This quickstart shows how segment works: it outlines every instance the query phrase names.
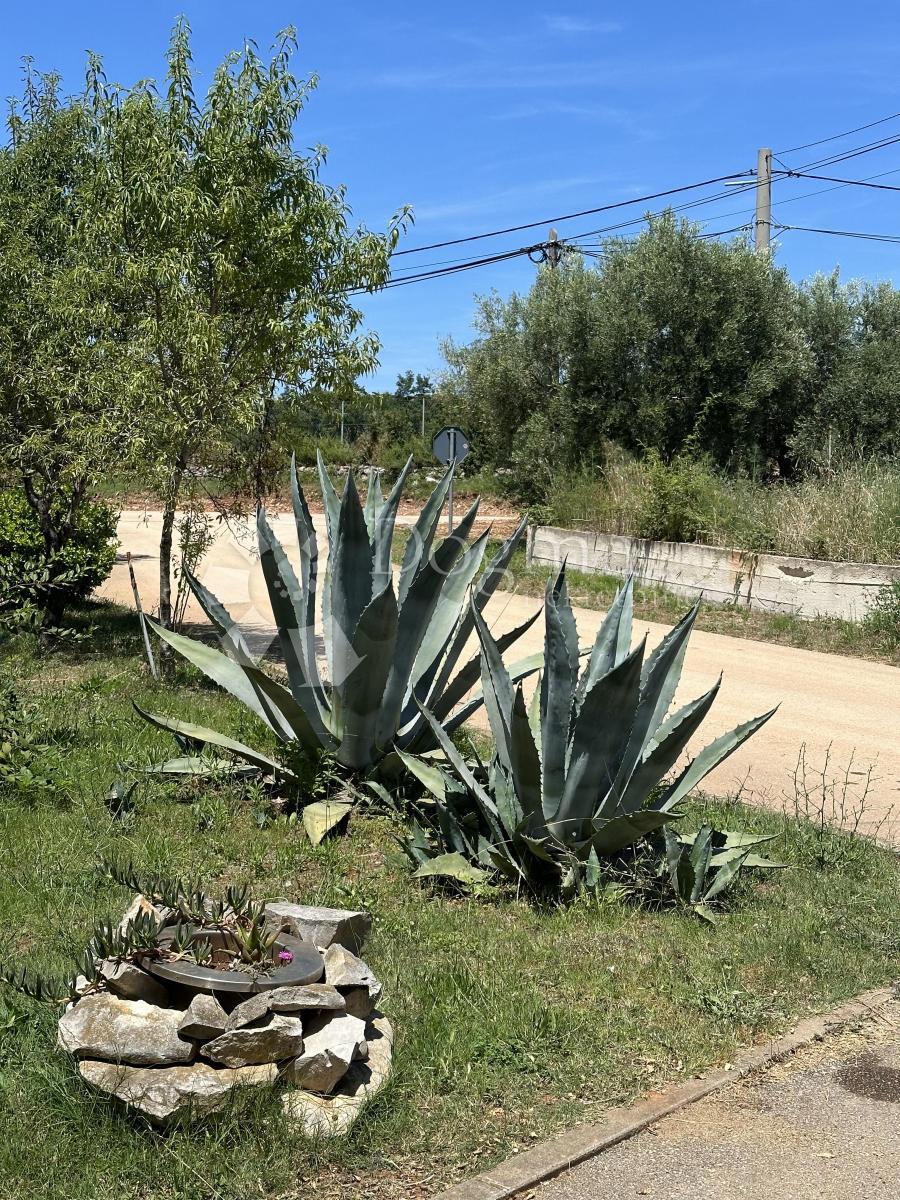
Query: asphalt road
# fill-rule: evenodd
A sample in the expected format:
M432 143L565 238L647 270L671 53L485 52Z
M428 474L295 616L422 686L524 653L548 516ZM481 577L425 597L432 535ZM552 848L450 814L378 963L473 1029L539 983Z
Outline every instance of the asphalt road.
M845 809L845 820L852 821L866 785L866 770L873 767L861 822L862 829L896 841L891 810L900 818L900 670L887 665L697 631L692 636L676 702L699 696L724 672L722 689L703 727L703 739L692 750L745 720L780 704L779 712L756 735L706 779L705 788L720 794L732 793L743 783L745 798L780 808L785 801L793 805L792 775L804 744L814 808L824 801L829 819L840 819L831 802ZM257 635L257 647L271 637L271 611L258 562L254 558L255 539L249 529L222 529L200 572L203 582L225 603L240 624ZM149 610L158 594L158 556L159 514L126 510L120 520L121 557L100 594L124 604L133 603L124 554L130 550L145 605ZM495 634L518 625L541 605L537 598L516 596L514 592L495 595L487 613ZM575 609L581 643L592 642L604 614L593 610ZM540 620L519 645L513 656L518 658L542 647L543 633ZM286 515L271 520L290 555L295 539L293 521ZM646 633L651 646L665 634L668 626L636 622L636 638ZM824 784L813 772L829 762ZM204 620L198 608L189 608L189 614ZM848 788L840 780L850 769Z
M694 1200L698 1195L723 1200L859 1200L894 1200L900 1178L900 1139L896 1136L900 1108L900 1005L896 1002L860 1031L836 1036L798 1053L791 1059L683 1109L528 1194L530 1200Z

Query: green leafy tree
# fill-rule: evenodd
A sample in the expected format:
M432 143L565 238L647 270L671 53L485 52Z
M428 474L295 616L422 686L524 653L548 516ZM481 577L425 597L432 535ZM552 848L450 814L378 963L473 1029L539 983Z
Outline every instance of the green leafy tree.
M469 347L445 346L450 372L443 384L449 408L467 427L484 456L497 465L517 465L521 486L540 492L549 480L550 469L581 464L601 455L605 438L633 451L655 450L666 460L684 451L700 450L719 466L731 469L789 465L788 442L801 401L811 355L800 323L796 290L787 275L740 240L727 244L700 240L696 228L669 215L653 220L646 232L632 242L610 240L601 266L589 269L578 256L567 256L558 270L541 269L529 294L504 301L496 295L478 300L477 338Z
M81 516L102 473L126 459L136 437L135 404L143 368L123 336L122 286L87 198L100 160L91 114L82 100L61 103L57 76L36 73L27 59L22 101L11 103L8 121L9 142L0 154L0 463L7 482L23 490L41 538L35 553L37 569L47 586L40 591L46 625L58 626L69 590L54 585L58 577L71 574L73 540L78 539Z
M255 431L264 443L285 386L298 390L353 378L373 367L378 346L374 335L363 333L353 294L378 287L387 279L389 258L406 213L397 214L384 235L352 227L343 187L331 187L319 178L326 150L297 151L294 129L316 80L298 80L289 69L296 42L291 29L280 35L267 63L250 42L219 65L205 98L195 96L189 28L183 20L176 25L168 53L166 88L147 80L126 91L106 83L99 61L92 59L88 92L105 150L105 171L97 175L92 200L110 230L118 230L117 263L126 281L130 341L147 363L149 379L146 396L148 480L161 500L163 513L160 547L160 613L163 624L171 624L173 535L179 506L198 488L197 468L217 461L238 432Z
M808 382L806 399L791 442L796 457L805 465L830 466L845 456L886 458L900 454L900 294L887 282L873 284L857 281L842 285L837 272L829 276L817 276L800 290L801 318L814 360L814 370Z

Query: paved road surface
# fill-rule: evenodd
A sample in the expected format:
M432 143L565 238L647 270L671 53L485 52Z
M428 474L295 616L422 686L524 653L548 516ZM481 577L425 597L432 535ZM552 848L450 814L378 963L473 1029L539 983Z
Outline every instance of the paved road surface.
M811 765L821 765L830 745L832 767L844 771L853 759L858 771L875 762L875 776L862 826L873 831L894 805L900 818L900 670L891 666L698 631L692 635L678 699L685 700L703 693L723 670L723 686L704 727L704 742L781 702L777 716L707 779L707 787L721 794L732 791L744 777L757 800L780 807L786 790L792 795L791 775L803 742ZM262 573L253 556L254 538L247 533L223 531L201 569L202 580L227 605L240 623L265 635L272 620ZM124 604L132 601L123 552L131 550L140 586L149 608L158 591L158 545L159 515L125 511L119 524L122 558L101 593ZM539 607L539 600L505 593L495 596L487 612L495 633L516 626ZM575 610L582 643L592 641L603 615L595 610ZM272 519L275 530L290 552L295 539L292 520L285 516ZM541 648L543 635L540 621L521 643L516 658ZM665 634L667 626L636 622L637 637L647 631L651 646ZM853 775L849 804L857 803L864 776Z
M858 1033L842 1035L803 1051L789 1061L694 1104L529 1193L533 1200L695 1200L699 1196L722 1200L895 1200L900 1182L900 1003L895 1003Z

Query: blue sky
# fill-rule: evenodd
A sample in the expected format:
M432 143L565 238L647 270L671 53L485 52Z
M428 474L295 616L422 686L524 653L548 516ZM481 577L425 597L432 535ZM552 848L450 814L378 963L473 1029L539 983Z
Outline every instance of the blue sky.
M321 83L296 131L299 145L328 144L327 179L346 184L355 215L377 230L403 202L414 206L417 222L403 244L407 248L585 209L754 166L758 145L781 150L900 112L900 10L895 3L747 0L743 3L533 3L529 0L390 6L367 3L109 2L36 0L29 5L4 5L0 73L4 96L19 90L19 57L31 53L40 69L58 69L74 90L80 83L86 49L102 52L109 76L125 83L162 73L162 56L174 18L183 11L193 27L196 65L206 77L226 52L250 37L266 48L279 27L296 24L300 39L297 73L318 72ZM449 278L407 286L365 300L366 320L383 338L382 364L369 386L389 386L404 368L432 372L440 366L439 339L470 337L474 292L527 288L535 267L519 258ZM775 218L787 224L900 234L900 194L790 179L774 185ZM798 278L839 265L845 277L898 278L900 246L790 232L783 235L777 258ZM828 169L823 173L900 184L900 143ZM403 267L515 248L544 235L540 230L396 260ZM732 195L692 211L710 232L749 220L752 196ZM900 131L900 119L820 148L784 156L790 166ZM640 207L608 216L556 223L562 236L642 214Z

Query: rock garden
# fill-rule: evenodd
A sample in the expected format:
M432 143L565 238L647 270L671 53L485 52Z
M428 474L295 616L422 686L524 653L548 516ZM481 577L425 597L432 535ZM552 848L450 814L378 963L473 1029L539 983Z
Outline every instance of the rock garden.
M195 1119L223 1107L232 1088L279 1087L284 1114L309 1134L345 1133L367 1099L380 1090L390 1071L393 1030L377 1007L382 985L358 955L371 924L366 913L282 903L254 906L243 890L229 889L224 901L215 902L196 891L158 881L158 890L136 896L116 930L98 928L82 959L90 975L75 979L75 996L58 1023L58 1045L75 1059L81 1079L163 1126L174 1119Z

